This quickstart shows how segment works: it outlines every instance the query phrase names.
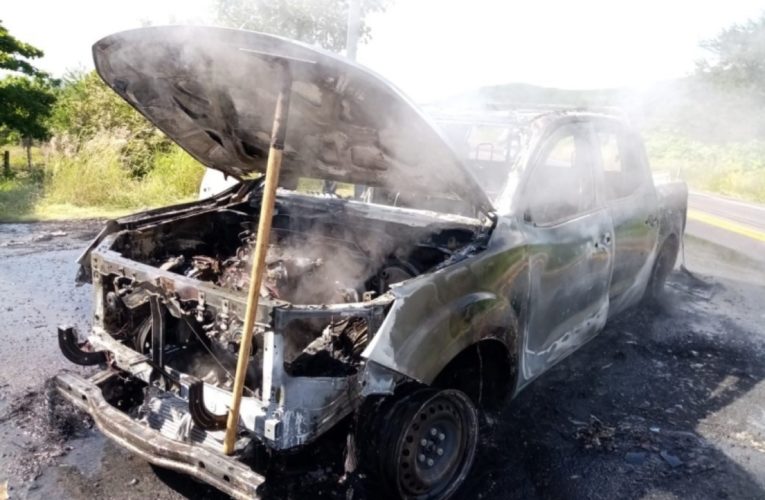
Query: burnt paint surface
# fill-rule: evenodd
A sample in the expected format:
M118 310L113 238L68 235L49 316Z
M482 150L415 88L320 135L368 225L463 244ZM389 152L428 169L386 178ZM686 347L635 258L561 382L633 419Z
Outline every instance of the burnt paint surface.
M526 295L525 281L527 273L525 250L519 233L508 219L502 219L495 229L487 249L480 253L429 275L423 275L393 289L395 299L391 309L364 354L369 359L422 382L429 383L440 373L445 364L465 348L478 341L490 338L499 340L514 349L518 327L518 314L514 308Z
M591 122L608 119L610 125L628 130L625 124L599 115L573 114L553 114L538 120L519 166L521 181L507 187L516 191L504 197L513 200L508 213L499 215L489 243L485 250L437 272L415 278L394 289L395 300L388 315L364 354L368 359L419 381L429 383L463 349L483 339L496 339L504 342L516 365L517 380L513 381L516 392L598 334L611 314L634 304L641 299L662 243L671 233L682 239L687 198L685 185L675 184L655 188L652 182L646 183L632 199L612 201L605 198L600 159L596 153L591 156L591 168L595 176L596 204L591 210L543 228L523 219L525 182L533 169L539 153L553 133L561 127L582 124L592 135ZM650 180L647 162L641 157L640 168ZM617 297L616 308L610 309L612 295ZM596 143L593 137L589 144L594 148Z

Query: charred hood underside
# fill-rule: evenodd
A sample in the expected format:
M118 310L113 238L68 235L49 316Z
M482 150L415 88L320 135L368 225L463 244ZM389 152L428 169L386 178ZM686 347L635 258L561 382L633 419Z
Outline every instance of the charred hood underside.
M392 192L444 196L471 205L473 213L492 211L489 199L434 125L400 92L381 77L355 63L307 45L261 33L205 27L153 27L119 33L102 39L92 47L96 69L107 84L177 143L205 165L238 178L265 171L276 99L281 84L280 67L288 67L291 97L281 177L290 178L310 177L380 187Z

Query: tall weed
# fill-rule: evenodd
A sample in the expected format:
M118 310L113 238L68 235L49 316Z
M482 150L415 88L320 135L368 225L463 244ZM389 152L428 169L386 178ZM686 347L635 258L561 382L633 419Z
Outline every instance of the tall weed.
M121 141L106 133L100 133L82 143L81 147L73 151L64 149L50 153L44 184L45 201L50 203L69 204L76 206L98 206L114 208L124 208L136 205L135 182L121 166L120 157Z
M177 146L156 155L152 167L145 176L136 179L122 164L122 152L123 140L109 133L100 133L83 142L78 149L60 147L50 154L44 184L44 199L45 203L112 208L139 208L166 205L193 197L197 193L204 170L200 164Z

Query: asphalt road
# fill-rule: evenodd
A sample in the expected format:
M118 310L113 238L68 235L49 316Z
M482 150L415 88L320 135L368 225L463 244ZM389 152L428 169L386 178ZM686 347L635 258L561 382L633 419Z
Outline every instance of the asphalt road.
M709 241L738 252L754 260L765 262L765 205L746 202L700 192L690 192L689 196L688 219L686 234Z
M697 277L676 271L670 279L666 303L658 309L634 308L610 323L601 335L539 379L500 412L486 419L479 460L458 499L578 499L765 498L765 307L765 273L756 268L756 261L700 237L691 237L685 242L686 265ZM0 491L7 480L11 498L43 499L140 498L174 499L215 497L217 492L188 478L159 471L103 438L87 418L50 401L44 381L62 369L74 369L58 352L54 328L59 321L86 328L90 318L91 287L74 287L75 258L99 227L97 223L0 224L0 459ZM296 458L295 469L268 479L276 487L270 498L346 498L346 488L338 483L342 442L327 441L328 455ZM355 498L368 496L356 490Z

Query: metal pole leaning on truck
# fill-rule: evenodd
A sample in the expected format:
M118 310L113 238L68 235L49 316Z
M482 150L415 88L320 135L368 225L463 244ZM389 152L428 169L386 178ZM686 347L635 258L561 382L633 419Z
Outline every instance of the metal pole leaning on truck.
M280 67L281 74L279 91L277 96L264 184L255 249L254 253L241 342L238 357L224 443L223 452L228 455L233 453L237 435L240 408L246 374L252 347L253 330L255 325L259 297L272 223L272 219L284 147L292 81L289 65L286 61L275 61Z

